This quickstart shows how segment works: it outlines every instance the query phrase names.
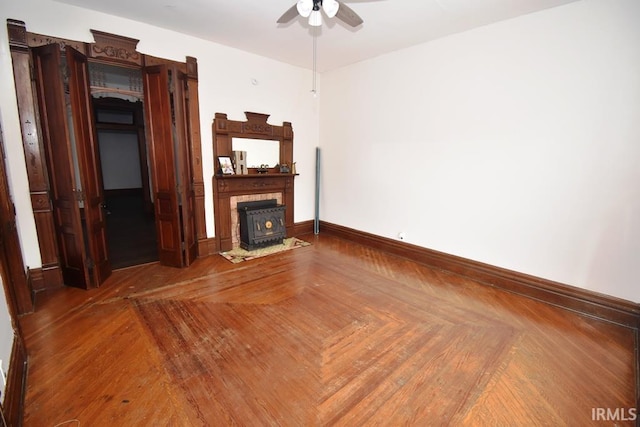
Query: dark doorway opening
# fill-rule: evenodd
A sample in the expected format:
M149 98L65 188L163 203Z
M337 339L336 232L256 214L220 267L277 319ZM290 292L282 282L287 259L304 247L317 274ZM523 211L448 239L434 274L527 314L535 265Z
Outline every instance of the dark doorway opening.
M109 254L113 270L150 262L158 261L157 240L154 214L145 211L143 194L141 190L134 189L126 191L105 191L107 215L107 240Z
M110 97L98 97L93 100L105 199L106 219L106 234L109 257L113 269L118 269L159 260L155 219L150 190L151 186L145 136L142 102Z

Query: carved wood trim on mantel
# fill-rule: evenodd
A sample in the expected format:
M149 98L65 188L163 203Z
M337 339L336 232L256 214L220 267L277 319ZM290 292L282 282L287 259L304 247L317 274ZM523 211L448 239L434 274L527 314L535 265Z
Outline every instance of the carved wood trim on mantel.
M226 114L222 113L215 113L213 124L214 144L214 156L231 156L232 152L232 138L237 137L253 139L268 139L280 141L280 150L279 163L284 164L291 165L293 161L293 139L294 133L290 122L283 122L282 126L273 125L266 123L270 115L259 113L249 112L245 112L246 121L241 121L229 120Z
M282 204L286 205L285 216L285 226L287 230L287 236L291 236L295 233L294 224L294 181L295 175L282 173L276 168L270 168L267 174L259 174L254 171L246 175L214 175L213 182L214 214L216 246L223 252L233 248L231 224L231 211L230 200L232 196L265 194L277 192L282 194ZM282 126L267 124L268 114L245 112L246 121L239 121L229 120L226 114L216 113L213 122L213 145L214 163L217 164L217 156L232 156L232 137L276 140L280 142L279 163L291 165L293 161L293 130L290 122L283 122Z

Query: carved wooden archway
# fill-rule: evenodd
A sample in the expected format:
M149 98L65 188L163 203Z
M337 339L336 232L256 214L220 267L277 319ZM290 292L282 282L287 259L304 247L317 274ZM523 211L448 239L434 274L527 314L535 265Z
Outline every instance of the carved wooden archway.
M187 57L185 64L141 54L136 49L138 40L93 30L94 43L86 43L27 32L24 22L13 20L8 20L9 43L12 57L28 179L42 262L42 269L32 273L32 289L37 290L52 287L57 287L63 284L55 235L55 224L50 194L51 189L47 174L46 158L44 153L41 126L36 99L30 76L30 49L56 42L62 50L69 46L80 52L92 61L145 69L151 66L159 66L169 68L175 73L184 76L184 102L181 107L186 111L188 119L185 124L186 145L185 150L189 152L188 166L189 184L185 191L190 193L193 206L194 252L203 255L209 253L209 243L206 236L204 194L199 116L197 63L195 58Z

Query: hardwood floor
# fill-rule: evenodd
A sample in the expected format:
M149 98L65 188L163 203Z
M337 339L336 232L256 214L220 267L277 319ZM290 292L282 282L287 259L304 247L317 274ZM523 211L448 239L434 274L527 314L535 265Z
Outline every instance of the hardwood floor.
M323 234L302 236L313 245L234 265L217 255L197 260L188 270L149 264L116 271L101 288L88 291L69 288L38 294L35 313L21 318L29 359L24 426L53 426L70 420L68 425L109 426L281 425L285 426L364 425L576 425L614 425L614 421L592 420L598 407L618 411L617 425L634 425L629 412L636 404L636 330L583 316L343 240Z

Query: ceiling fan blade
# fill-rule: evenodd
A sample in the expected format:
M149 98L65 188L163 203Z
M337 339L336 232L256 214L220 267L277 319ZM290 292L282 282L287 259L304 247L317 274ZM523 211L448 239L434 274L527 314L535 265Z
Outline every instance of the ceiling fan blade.
M339 8L336 17L340 19L347 24L353 27L357 27L363 23L363 19L350 8L342 2L338 2L339 4Z
M293 19L298 16L298 13L297 8L295 3L291 8L286 11L277 21L277 23L287 23L289 22Z

